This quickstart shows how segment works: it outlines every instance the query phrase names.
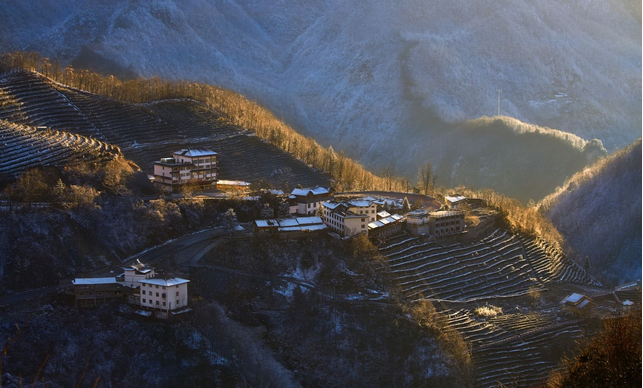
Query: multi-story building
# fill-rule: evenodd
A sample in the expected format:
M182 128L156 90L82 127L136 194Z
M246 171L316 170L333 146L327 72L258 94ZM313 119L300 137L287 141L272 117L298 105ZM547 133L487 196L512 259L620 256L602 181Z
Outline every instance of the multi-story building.
M322 205L323 210L322 214L324 223L333 231L343 236L352 236L363 232L368 233L368 224L377 220L377 206L374 202L365 200L352 200L341 202L331 201L323 202Z
M217 182L217 153L207 149L192 149L188 148L174 152L170 158L162 158L154 163L154 182L164 190L172 191L176 191L179 187L188 183L193 183L204 188L210 188Z
M419 209L421 210L417 210L409 212L406 217L406 228L411 234L415 236L429 234L430 232L430 216L429 212Z
M429 226L430 234L437 236L442 236L463 233L465 224L464 217L465 213L462 211L438 211L429 213L430 222Z
M72 286L75 297L75 302L78 307L87 307L100 305L112 301L123 301L124 290L120 282L117 282L116 278L112 277L110 278L77 278L72 281Z
M123 267L123 275L122 281L124 286L132 288L139 288L141 280L146 279L152 278L156 275L153 267L147 267L140 262L127 267Z
M290 210L291 214L306 215L315 215L322 202L332 200L334 196L334 191L332 188L316 187L314 188L294 189L289 197L290 201Z
M140 305L142 308L169 312L178 309L188 307L188 286L189 280L180 278L171 278L167 279L157 278L146 279L140 280L141 287L140 292Z

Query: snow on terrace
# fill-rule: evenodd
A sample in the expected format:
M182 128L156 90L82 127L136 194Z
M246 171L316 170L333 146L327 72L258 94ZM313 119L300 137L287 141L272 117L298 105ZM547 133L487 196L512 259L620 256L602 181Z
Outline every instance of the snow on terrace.
M461 302L497 297L510 297L527 293L530 287L542 288L548 282L561 280L591 285L591 279L586 278L582 269L575 266L566 258L557 256L558 252L549 252L541 248L535 251L526 249L534 246L526 246L522 238L505 233L500 234L494 233L476 244L466 245L443 246L423 240L406 239L378 249L389 257L391 272L396 283L408 297L415 298L421 295L434 299ZM535 270L542 267L542 271Z

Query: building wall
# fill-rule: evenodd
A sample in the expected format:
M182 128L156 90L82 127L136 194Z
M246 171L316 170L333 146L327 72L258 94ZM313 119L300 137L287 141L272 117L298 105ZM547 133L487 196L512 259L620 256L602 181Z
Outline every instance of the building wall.
M422 234L430 234L430 219L427 213L426 216L416 217L411 216L407 216L405 229L409 231L412 235L416 236Z
M161 286L143 283L141 284L140 301L140 307L164 310L173 310L179 308L188 306L188 283L185 283L173 286Z
M123 282L126 287L136 288L140 286L140 281L144 279L148 279L154 277L155 273L153 270L146 274L136 274L136 271L124 271Z
M397 221L397 222L380 227L369 231L369 237L373 237L378 238L387 237L400 232L403 227L403 221Z
M76 301L76 305L80 307L87 306L94 306L103 304L113 300L122 300L124 295L120 285L115 283L108 284L78 285L73 286Z
M375 203L371 203L368 207L361 207L353 206L349 207L349 210L358 215L368 215L369 219L368 223L369 222L372 222L377 220L377 206Z
M437 236L457 234L462 233L464 230L465 223L464 220L464 213L460 213L460 214L448 216L438 217L430 217L430 233Z
M364 232L368 233L367 224L369 219L365 214L364 217L348 217L344 218L344 222L343 235L346 236L353 236L360 233Z
M323 201L316 201L314 202L306 203L298 202L297 207L296 213L302 215L313 215L317 214L317 210L322 202Z

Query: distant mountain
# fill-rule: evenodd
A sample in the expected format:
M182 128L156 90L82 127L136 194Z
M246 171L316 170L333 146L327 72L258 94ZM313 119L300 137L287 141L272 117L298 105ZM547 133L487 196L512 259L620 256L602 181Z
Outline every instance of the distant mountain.
M463 121L497 113L497 89L501 89L501 113L523 121L560 129L588 139L600 138L609 151L626 145L638 137L641 124L641 24L632 1L614 0L599 2L542 0L534 2L511 1L495 2L397 0L352 2L329 0L310 2L238 0L212 2L204 0L109 1L105 0L22 1L8 0L0 3L0 49L5 50L35 50L78 67L84 66L126 77L136 75L199 80L236 90L265 105L296 128L366 164L371 169L392 165L398 173L413 176L425 158L437 165L453 155L467 159L472 142L464 137L456 149L448 140ZM479 174L491 173L488 183L505 173L483 164ZM550 151L542 150L530 164L540 163ZM456 175L442 184L462 183ZM568 174L557 177L559 186ZM418 157L400 157L401 153Z
M619 283L641 279L641 268L642 231L641 227L642 209L642 197L641 138L631 145L608 158L603 159L583 171L576 174L554 193L544 199L540 206L565 238L580 264L584 264L584 258L588 255L591 267L590 272L608 282Z

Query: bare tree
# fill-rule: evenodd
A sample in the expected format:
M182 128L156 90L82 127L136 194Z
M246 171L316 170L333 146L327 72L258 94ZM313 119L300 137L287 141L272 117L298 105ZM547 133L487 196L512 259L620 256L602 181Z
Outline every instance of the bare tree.
M436 175L434 172L432 164L430 162L426 162L419 168L418 175L418 184L422 193L427 195L433 191L435 186Z
M392 166L386 166L380 170L380 174L384 180L386 189L387 191L391 191L393 182L395 175L394 170Z

